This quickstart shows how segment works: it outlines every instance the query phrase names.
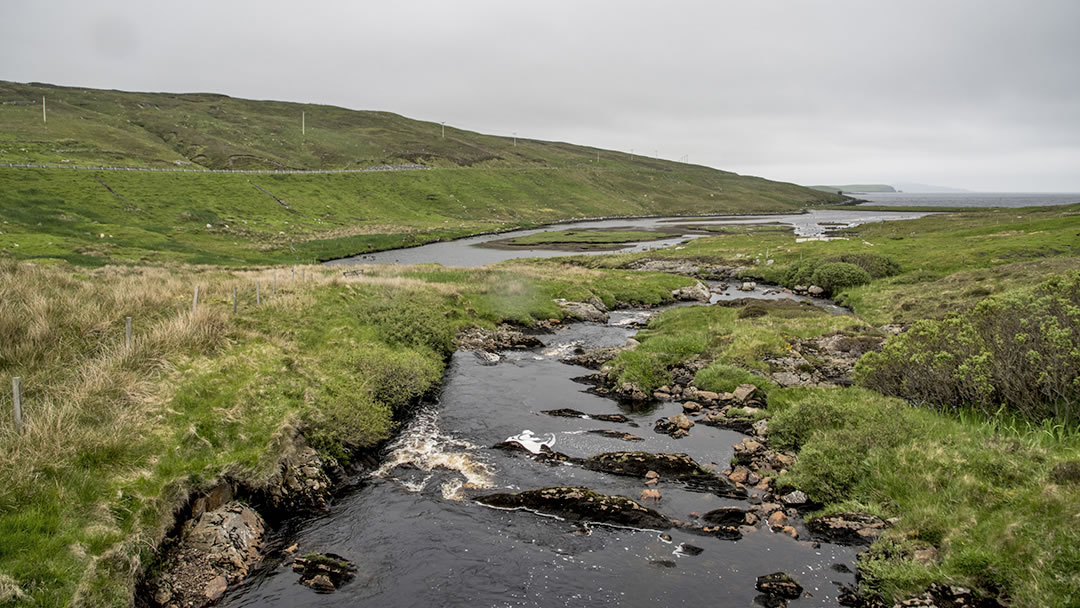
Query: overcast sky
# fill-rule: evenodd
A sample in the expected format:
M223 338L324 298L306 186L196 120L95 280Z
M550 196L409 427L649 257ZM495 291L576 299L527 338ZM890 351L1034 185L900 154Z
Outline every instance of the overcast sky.
M0 79L126 90L223 93L241 97L326 103L357 109L385 110L487 133L565 141L677 159L796 183L917 182L994 191L1080 191L1080 0L753 0L698 2L660 1L517 1L297 2L219 0L212 2L2 0L0 7Z

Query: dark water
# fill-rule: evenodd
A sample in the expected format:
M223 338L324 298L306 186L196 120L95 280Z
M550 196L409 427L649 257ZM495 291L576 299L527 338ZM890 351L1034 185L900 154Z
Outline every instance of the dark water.
M558 361L575 347L620 346L634 333L629 322L646 319L649 311L613 312L609 324L579 323L542 338L546 346L531 351L505 352L494 365L469 352L457 352L447 368L439 401L425 404L385 453L383 467L366 478L357 489L341 498L327 515L304 523L287 542L298 542L300 552L334 552L357 562L360 575L335 593L322 596L298 584L298 577L279 560L270 562L264 573L227 596L224 606L368 606L391 607L466 606L751 606L756 576L782 570L791 573L813 596L791 602L793 606L836 606L836 581L851 584L854 576L832 570L834 564L854 565L854 550L824 543L820 547L760 528L736 542L672 531L668 542L656 531L580 525L523 511L495 510L469 500L486 492L518 491L558 485L586 486L602 493L638 498L644 487L640 480L588 471L572 465L548 465L489 448L526 430L555 439L554 449L578 458L608 451L686 452L703 465L725 471L740 433L696 424L689 437L678 440L652 432L653 420L682 411L677 402L630 410L614 401L586 392L587 386L572 380L590 371ZM661 484L663 499L656 508L673 519L687 520L690 513L748 503ZM546 416L540 410L570 407L588 413L622 413L633 419L633 425ZM645 438L640 442L626 442L584 433L592 429L617 429ZM682 542L704 549L699 555L687 555L678 550Z
M1004 207L1013 208L1031 206L1063 205L1080 203L1080 193L912 193L861 193L851 195L868 201L873 205L884 205L905 206L912 205L966 207Z
M456 266L479 266L522 257L551 257L571 255L596 255L610 253L614 250L567 253L566 251L547 249L495 249L482 246L485 242L528 235L546 231L587 228L653 229L658 228L672 229L680 226L729 224L734 225L777 223L791 226L798 237L815 237L823 235L829 230L880 221L918 218L927 214L918 212L869 212L853 207L846 210L816 210L798 214L749 216L645 218L586 221L561 224L539 229L522 230L493 235L485 235L409 248L367 254L331 261L326 264L408 264L437 263ZM701 236L687 230L684 234L676 235L669 239L633 244L615 250L621 252L643 251L676 245L684 240Z

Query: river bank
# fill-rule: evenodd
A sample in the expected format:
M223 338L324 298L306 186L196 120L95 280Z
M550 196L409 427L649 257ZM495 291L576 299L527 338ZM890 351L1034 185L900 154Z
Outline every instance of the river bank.
M663 406L628 407L643 427L678 414L688 400L666 400L678 378L692 373L694 387L719 394L750 382L766 394L761 407L740 423L769 418L771 448L798 453L798 462L773 482L826 507L819 515L856 512L899 521L873 546L860 569L859 592L892 600L924 592L932 582L968 586L1018 606L1064 606L1078 587L1072 526L1078 489L1069 468L1080 455L1073 427L971 413L947 403L940 414L861 388L800 386L843 381L831 350L857 356L866 338L885 339L885 353L904 347L908 328L922 320L971 310L989 295L1005 296L1077 268L1067 243L1077 229L1075 209L986 212L858 227L841 241L798 243L783 233L726 234L659 251L472 268L359 266L351 269L306 267L249 270L112 268L92 270L11 264L3 265L3 365L23 378L26 427L20 434L4 419L0 503L0 588L5 600L34 605L125 605L180 508L218 487L223 478L262 488L275 475L298 429L323 462L340 461L391 436L396 413L439 384L446 365L464 365L452 351L458 330L508 321L530 326L566 315L556 300L616 306L656 307L695 280L655 271L681 272L703 277L769 277L793 289L827 264L859 265L869 282L824 284L858 316L810 314L798 306L712 306L669 310L651 321L637 348L610 360L611 388L628 382ZM499 394L549 401L545 386L529 386L526 361L502 361L491 367L474 357L469 368L503 375ZM702 421L681 438L630 428L624 432L678 446L709 439L700 459L726 471L725 446ZM466 428L492 428L500 441L536 426L538 405L503 429L493 415ZM357 497L424 480L394 475L361 487ZM550 470L509 455L502 463L525 479ZM674 489L668 519L687 520L691 496ZM623 552L626 537L615 534L601 543L608 558ZM464 512L449 501L426 529L436 539L442 515ZM600 482L599 488L637 498L643 488ZM134 316L134 347L124 344L123 320ZM575 459L610 450L583 444ZM923 565L911 558L931 548L937 556ZM609 400L598 397L596 413L614 413ZM443 478L425 486L441 502ZM466 389L460 403L466 410L479 400ZM202 287L195 313L191 310L193 285ZM583 430L580 420L568 419L563 431ZM232 314L232 287L239 289L238 313ZM768 542L792 542L769 531Z

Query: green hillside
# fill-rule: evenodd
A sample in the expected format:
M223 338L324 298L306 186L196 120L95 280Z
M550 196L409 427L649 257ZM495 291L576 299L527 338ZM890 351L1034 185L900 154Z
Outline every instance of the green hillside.
M439 125L384 112L356 111L330 106L246 100L208 94L135 93L0 82L0 255L23 259L59 258L90 266L113 262L181 261L224 264L306 262L563 219L620 215L781 212L844 199L799 186L697 166L560 143L482 135ZM205 169L332 171L387 166L423 166L420 170L282 174L210 173ZM119 171L8 167L4 164L192 169L200 172ZM41 96L46 98L47 122L42 120ZM301 133L301 113L305 116L306 133Z

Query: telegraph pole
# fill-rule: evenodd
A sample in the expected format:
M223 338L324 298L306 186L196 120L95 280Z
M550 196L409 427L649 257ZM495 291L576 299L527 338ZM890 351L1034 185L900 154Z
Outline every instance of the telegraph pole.
M47 122L46 111L46 100L44 95L43 94L42 99L43 124Z
M306 112L302 111L302 135L306 135Z
M443 121L439 124L441 124L441 136L444 140L445 138L445 121Z
M516 131L513 134L513 144L515 148L517 145Z

